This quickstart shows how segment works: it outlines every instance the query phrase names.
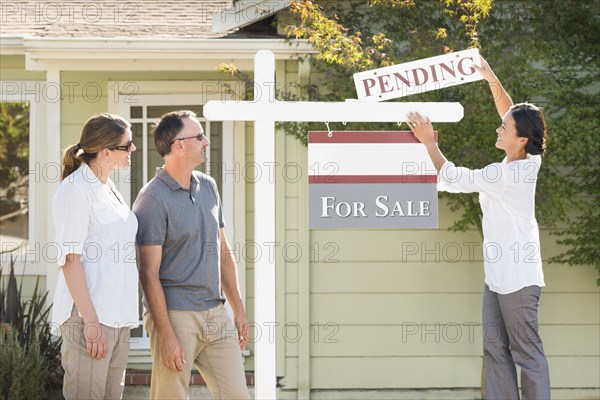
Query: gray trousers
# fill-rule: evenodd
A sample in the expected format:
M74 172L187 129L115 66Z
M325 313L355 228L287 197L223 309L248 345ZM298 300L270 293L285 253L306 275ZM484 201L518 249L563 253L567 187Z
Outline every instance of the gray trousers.
M538 333L538 304L541 292L541 288L537 286L528 286L516 292L504 295L493 292L485 284L483 299L483 344L486 367L486 399L491 400L516 400L520 399L516 369L517 364L521 369L522 398L528 400L550 400L549 370L542 343Z

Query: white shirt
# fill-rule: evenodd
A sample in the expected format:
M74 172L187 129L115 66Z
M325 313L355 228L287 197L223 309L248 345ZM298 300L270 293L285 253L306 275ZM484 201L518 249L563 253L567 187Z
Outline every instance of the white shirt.
M483 252L485 276L485 282L492 291L501 294L513 293L527 286L545 286L540 249L539 230L535 215L535 192L537 177L541 164L541 156L528 155L526 159L507 163L506 158L500 163L491 164L480 170L471 170L461 167L457 167L451 162L446 162L438 173L438 191L445 191L455 193L465 193L480 192L479 200L483 214L482 226L484 237Z
M101 324L116 328L129 327L133 329L139 325L138 302L138 274L136 264L135 240L138 224L135 214L130 210L110 179L103 185L86 163L82 163L80 167L61 182L53 199L53 214L56 232L56 243L60 251L57 264L62 267L66 262L66 254L81 254L85 277L92 301ZM61 267L58 278L52 308L52 328L59 328L70 316L74 302L66 284L65 278Z

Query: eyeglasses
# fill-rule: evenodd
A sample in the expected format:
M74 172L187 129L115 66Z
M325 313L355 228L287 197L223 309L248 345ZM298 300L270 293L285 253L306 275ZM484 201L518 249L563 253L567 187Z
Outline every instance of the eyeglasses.
M123 145L110 147L107 149L112 150L116 150L125 151L129 152L134 143L133 144L133 140L130 140L127 145Z
M180 140L180 141L194 138L199 139L197 140L202 141L205 137L206 136L202 133L199 133L198 135L187 137L181 138L177 138L172 141L171 141L170 145L171 144L175 143L175 141Z

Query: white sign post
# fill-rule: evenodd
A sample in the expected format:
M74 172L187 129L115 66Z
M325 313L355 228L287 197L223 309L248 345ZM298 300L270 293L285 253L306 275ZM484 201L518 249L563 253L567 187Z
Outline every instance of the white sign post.
M479 80L483 79L479 73L472 67L473 63L480 65L480 57L477 48L463 51L455 52L401 64L358 73L354 74L355 86L359 100L377 102L406 96Z
M255 121L254 144L254 161L257 165L268 167L275 164L275 121L358 122L405 122L407 113L411 111L417 111L430 117L432 122L458 122L463 118L464 110L460 103L369 103L353 101L334 103L300 102L283 102L275 100L275 68L273 52L261 49L255 56L255 99L251 101L208 101L204 107L204 117L212 121ZM255 262L255 324L264 329L271 326L276 321L275 306L275 262L269 257L262 257ZM275 181L264 179L255 183L254 237L258 245L268 246L276 242L275 235ZM262 339L255 342L255 399L276 399L276 346L274 341Z

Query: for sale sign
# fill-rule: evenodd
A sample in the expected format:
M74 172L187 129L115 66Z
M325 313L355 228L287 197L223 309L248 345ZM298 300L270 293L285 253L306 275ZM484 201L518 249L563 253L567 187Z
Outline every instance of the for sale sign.
M363 132L309 132L308 156L309 162L309 228L316 229L354 228L359 229L395 229L436 228L438 223L437 172L427 153L425 146L418 141L410 131Z
M481 65L478 49L471 49L429 58L354 74L354 81L359 101L381 101L444 88L451 86L475 81L483 79L479 73L473 68L473 64Z

